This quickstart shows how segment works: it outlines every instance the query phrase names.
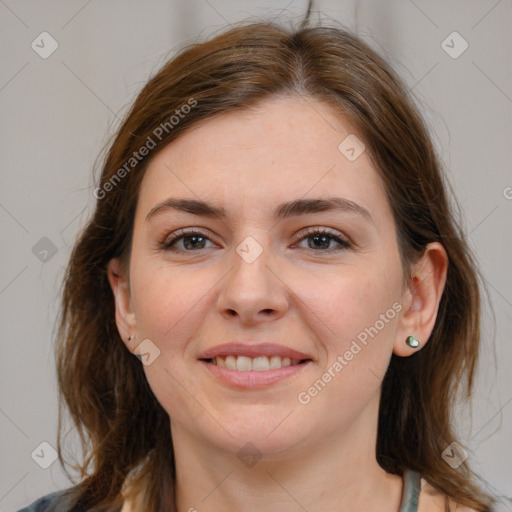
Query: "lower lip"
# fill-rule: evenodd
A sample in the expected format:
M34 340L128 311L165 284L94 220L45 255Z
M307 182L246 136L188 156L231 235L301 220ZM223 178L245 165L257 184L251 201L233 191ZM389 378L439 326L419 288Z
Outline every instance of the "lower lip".
M205 361L200 361L217 379L234 387L245 389L255 389L267 387L275 383L290 377L296 375L310 365L311 361L277 369L273 369L264 371L244 371L230 370Z

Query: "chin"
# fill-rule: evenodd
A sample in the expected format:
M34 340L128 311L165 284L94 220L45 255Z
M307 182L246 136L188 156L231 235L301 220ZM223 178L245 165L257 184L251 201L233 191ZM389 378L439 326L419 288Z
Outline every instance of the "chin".
M285 426L287 413L264 418L247 415L244 421L232 421L225 423L226 429L231 435L222 429L218 432L221 436L210 440L224 451L235 454L239 457L247 451L252 451L268 460L276 460L286 456L292 456L296 450L311 442L311 438L307 436L308 429L291 422Z

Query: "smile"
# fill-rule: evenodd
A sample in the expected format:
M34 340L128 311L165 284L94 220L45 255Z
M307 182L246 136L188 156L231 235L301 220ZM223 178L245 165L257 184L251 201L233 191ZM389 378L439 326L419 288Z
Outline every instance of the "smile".
M267 371L297 365L307 360L291 359L288 357L282 357L278 355L251 357L239 355L239 356L230 355L223 357L216 357L208 361L210 363L229 370L245 372L252 371Z
M258 356L253 358L245 356L230 356L222 357L218 356L213 359L202 359L199 361L215 380L220 383L229 387L248 390L253 390L266 388L279 382L297 375L306 370L314 362L310 359L294 360L277 356Z

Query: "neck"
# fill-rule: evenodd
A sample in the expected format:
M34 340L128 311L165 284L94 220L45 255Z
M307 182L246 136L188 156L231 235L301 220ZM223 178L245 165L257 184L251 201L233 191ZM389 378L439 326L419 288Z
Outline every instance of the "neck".
M399 510L403 488L402 478L385 472L375 460L376 424L368 423L368 418L360 418L360 422L342 434L338 431L322 437L323 442L310 446L303 446L285 454L266 454L254 465L244 465L235 454L210 445L203 439L192 436L174 424L172 428L176 467L176 503L178 512L212 512L220 510L237 510L243 512L297 510L306 510L310 512L338 512L342 511L359 512L374 510L385 512L395 512ZM360 428L371 424L372 428Z

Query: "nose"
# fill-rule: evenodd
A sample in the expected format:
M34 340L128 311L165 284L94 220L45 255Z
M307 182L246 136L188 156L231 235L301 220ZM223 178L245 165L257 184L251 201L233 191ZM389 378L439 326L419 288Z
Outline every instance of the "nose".
M263 322L274 321L282 317L286 312L289 306L288 295L288 288L281 278L277 265L273 264L273 260L270 253L270 249L266 248L254 259L254 253L248 257L243 251L243 247L239 246L239 250L233 254L232 267L222 282L222 287L218 297L217 305L220 314L231 321L236 318L241 324L254 325ZM250 247L250 251L254 251L254 247Z

